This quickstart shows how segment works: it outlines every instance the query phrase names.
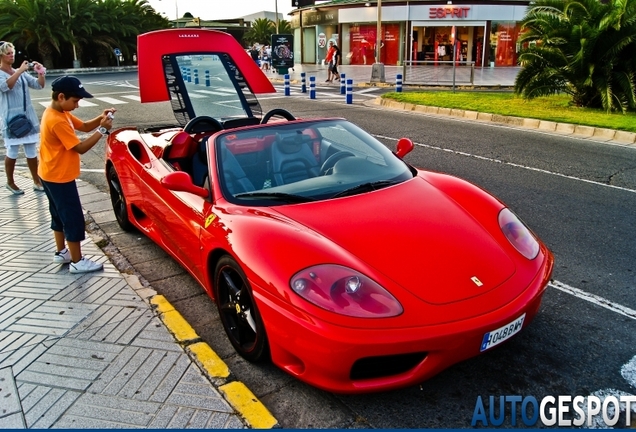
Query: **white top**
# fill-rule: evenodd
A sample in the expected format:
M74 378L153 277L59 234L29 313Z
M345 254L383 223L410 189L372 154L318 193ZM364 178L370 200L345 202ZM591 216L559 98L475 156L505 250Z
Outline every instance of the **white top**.
M0 131L4 139L5 147L27 143L34 143L39 142L40 123L36 113L31 102L28 88L39 89L43 88L39 83L37 79L28 73L23 73L17 81L13 88L9 89L6 81L11 76L5 72L0 70ZM24 93L26 90L26 115L33 125L33 132L25 137L19 138L14 138L9 135L7 128L7 122L16 115L24 113Z

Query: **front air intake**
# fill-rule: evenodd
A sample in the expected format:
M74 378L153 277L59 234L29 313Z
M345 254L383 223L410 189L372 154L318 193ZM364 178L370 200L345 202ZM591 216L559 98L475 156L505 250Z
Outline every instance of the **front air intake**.
M355 362L351 370L350 377L352 380L356 380L377 378L395 375L408 371L423 361L426 357L428 353L424 352L413 353L385 356L369 357L360 359Z

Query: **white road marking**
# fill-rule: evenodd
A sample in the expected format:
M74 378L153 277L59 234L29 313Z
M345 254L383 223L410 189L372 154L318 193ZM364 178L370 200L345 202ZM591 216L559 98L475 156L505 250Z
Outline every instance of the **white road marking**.
M636 310L631 309L601 297L570 286L558 281L553 281L548 284L552 287L586 301L590 302L614 312L632 319L636 319Z
M537 172L569 179L619 190L634 193L636 193L636 190L614 185L599 182L550 171L542 169L504 161L496 159L477 155L452 149L445 148L419 143L413 143L417 146L456 154L481 160L491 162ZM399 141L396 138L379 135L376 134L375 137L392 141Z
M203 90L194 90L195 92L200 93L214 95L228 96L228 93L226 92L221 91Z
M109 97L105 97L101 96L102 97L95 97L95 99L105 102L109 104L117 105L118 104L126 104L129 102Z
M80 99L78 105L79 103L79 107L86 107L97 106L97 104L90 102L89 102L85 99Z
M369 88L355 92L357 94L363 94L373 92L378 90L378 88L372 87ZM369 95L375 97L377 97L374 95Z
M121 97L123 97L134 101L141 102L141 99L139 95L125 95Z
M632 359L621 368L621 374L632 387L636 388L636 355Z

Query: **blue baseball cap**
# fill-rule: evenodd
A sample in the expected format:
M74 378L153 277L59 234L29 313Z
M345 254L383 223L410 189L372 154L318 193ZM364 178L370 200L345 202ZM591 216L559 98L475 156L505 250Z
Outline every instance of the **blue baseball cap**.
M73 96L81 98L93 98L93 96L85 90L82 84L79 79L73 76L63 76L56 79L52 82L52 91L58 91L68 96Z

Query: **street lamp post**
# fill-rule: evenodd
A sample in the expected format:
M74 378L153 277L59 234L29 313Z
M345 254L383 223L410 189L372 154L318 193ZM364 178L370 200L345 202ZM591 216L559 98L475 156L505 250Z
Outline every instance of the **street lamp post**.
M275 22L276 34L280 33L279 32L279 26L278 7L278 0L274 0L275 2Z
M73 64L73 68L80 68L80 62L77 57L77 53L75 44L73 42L72 45L73 53L74 57ZM67 4L69 19L69 21L71 29L71 34L74 39L74 36L72 28L72 17L70 5L70 0L67 0Z
M179 1L175 0L175 27L179 28L179 19L178 6L178 2ZM162 0L158 0L160 1Z
M385 72L384 65L381 61L382 36L381 17L382 0L377 0L377 22L376 37L375 62L372 66L371 82L378 82L385 83Z

